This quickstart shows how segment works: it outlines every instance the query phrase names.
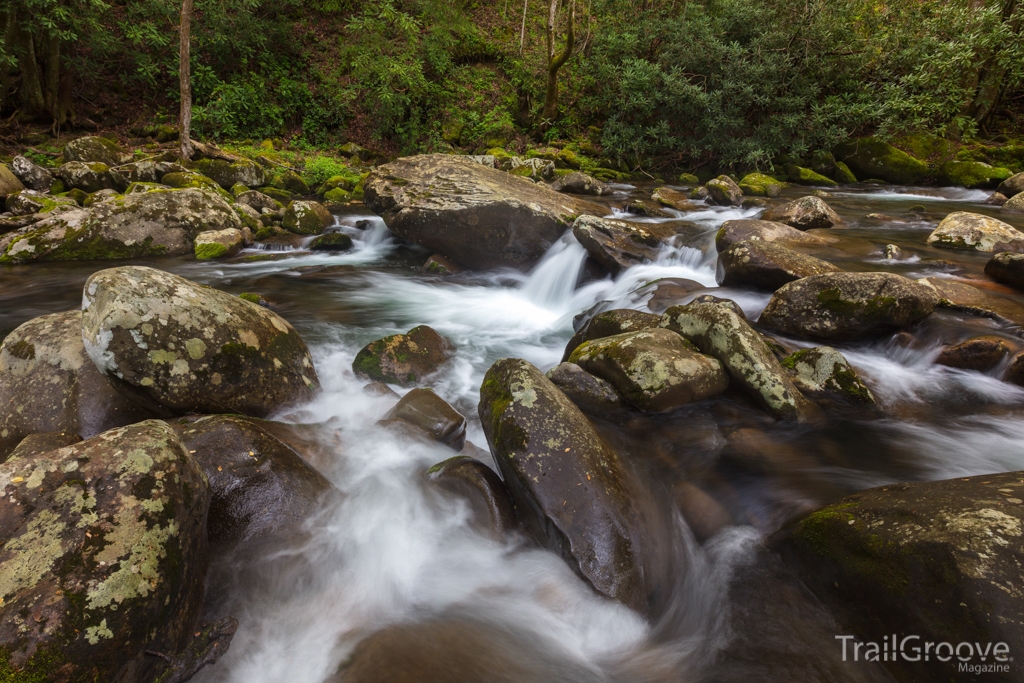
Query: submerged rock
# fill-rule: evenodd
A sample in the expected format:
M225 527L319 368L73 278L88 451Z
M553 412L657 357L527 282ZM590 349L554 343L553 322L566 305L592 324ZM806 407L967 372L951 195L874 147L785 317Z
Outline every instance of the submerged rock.
M435 372L448 360L454 349L450 342L428 326L419 326L404 334L392 335L372 342L364 347L357 353L352 366L356 375L378 381L406 386L414 385Z
M657 327L660 322L660 316L655 314L631 309L616 309L597 313L580 328L569 341L565 349L562 360L565 361L578 346L586 341L612 336L626 332L635 331Z
M791 242L815 244L823 244L827 241L820 237L806 233L783 223L765 220L742 219L724 222L716 235L716 245L719 251L723 251L733 244L746 241L783 242Z
M1024 327L1024 307L1013 298L1007 298L963 282L945 278L930 277L920 279L919 283L932 289L939 298L939 306L995 320L1018 327Z
M211 413L239 413L261 417L293 404L310 401L320 386L306 345L289 323L266 308L169 273L145 267L127 266L95 272L86 282L83 298L82 334L89 357L118 390L161 415L178 415L190 412Z
M470 504L475 521L489 530L496 536L501 537L513 531L517 525L514 508L508 493L501 479L496 472L483 463L467 456L460 455L441 462L431 467L427 472L427 480L465 499Z
M606 380L591 374L575 363L563 362L550 370L546 375L569 399L584 411L599 412L605 410L617 408L622 405L622 399L612 384Z
M945 217L927 239L929 245L952 249L973 250L983 252L1010 251L1024 251L1024 234L1006 223L984 215L965 212L954 212Z
M525 269L537 262L578 216L584 213L603 215L606 209L505 172L485 167L461 156L433 154L403 158L377 168L365 181L365 200L368 207L382 216L390 229L400 237L446 255L465 267L478 269L510 266Z
M831 228L843 222L838 214L819 197L807 196L777 207L770 208L761 216L761 220L781 223L800 230Z
M799 350L781 361L782 365L791 370L794 383L805 394L826 405L836 403L874 406L875 402L873 394L844 356L834 348L825 346Z
M1008 252L996 253L986 264L983 272L995 281L1024 291L1024 253Z
M866 339L907 327L921 321L931 313L940 300L931 288L904 277L889 273L850 273L842 272L812 276L789 283L775 292L761 316L761 323L779 332L799 337L827 340L847 340Z
M152 416L146 409L117 392L99 372L87 355L82 340L82 313L78 310L41 316L24 323L8 335L0 346L0 461L26 437L35 433L63 432L88 438L112 428L134 423Z
M719 360L702 354L691 344L675 333L661 328L655 328L611 336L586 342L572 353L569 360L591 373L610 382L625 399L642 410L654 412L666 411L722 393L728 388L728 377Z
M584 173L576 171L568 174L556 180L550 188L558 192L574 194L600 196L610 195L612 191L607 185Z
M161 421L148 421L108 431L81 443L31 457L8 460L0 466L4 494L0 499L0 642L6 679L14 681L151 681L163 667L164 660L143 654L150 650L173 656L188 645L202 605L208 556L205 526L210 497L206 476L171 429Z
M433 440L448 446L457 452L461 450L466 443L466 418L432 390L424 388L415 388L405 395L398 402L383 418L384 422L397 420L423 431Z
M501 359L488 370L481 387L480 418L490 446L521 521L540 543L560 556L598 592L644 614L650 609L653 571L650 566L650 544L639 502L642 498L633 489L631 473L615 452L602 440L577 407L535 367L520 359Z
M960 369L987 372L996 368L1014 350L1004 338L993 335L982 335L944 348L936 359L936 364Z
M765 289L774 290L789 282L813 275L841 271L838 267L820 259L800 253L775 243L764 241L751 241L732 244L719 254L718 281L721 286L752 286Z

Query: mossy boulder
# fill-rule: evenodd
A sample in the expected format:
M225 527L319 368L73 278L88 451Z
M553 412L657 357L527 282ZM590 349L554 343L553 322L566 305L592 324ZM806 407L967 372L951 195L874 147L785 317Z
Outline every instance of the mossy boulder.
M266 210L271 211L276 211L284 208L284 204L262 192L255 190L250 190L241 194L236 197L236 203L244 204L254 209L258 212L262 213Z
M399 421L418 430L432 440L450 447L458 453L465 445L467 423L465 417L429 388L415 388L402 397L399 401L383 418L384 423Z
M161 415L178 415L190 412L213 413L238 413L261 417L290 406L311 400L320 386L306 345L289 323L267 309L236 297L153 268L127 266L95 272L84 285L82 334L89 357L118 390Z
M725 250L731 245L741 242L754 241L815 244L823 244L827 243L824 238L807 233L783 223L766 220L741 219L724 222L715 237L716 246L720 253Z
M63 432L89 438L103 431L149 418L153 415L117 392L98 371L86 353L82 340L80 311L75 310L38 317L24 323L9 334L0 346L0 462L25 437L35 433Z
M495 537L501 538L516 529L518 524L512 502L502 480L495 471L480 461L464 455L457 455L434 465L427 471L426 480L438 488L458 496L469 504L473 519L476 524L486 529Z
M616 452L605 443L576 406L539 370L522 359L503 359L496 362L485 375L480 394L479 415L487 440L519 516L529 532L543 545L559 555L599 593L642 613L648 613L657 584L649 528L632 473Z
M621 396L643 411L662 412L723 393L729 385L728 376L718 360L702 354L691 344L675 333L661 328L653 328L584 342L569 356L569 361L612 384Z
M653 328L658 326L660 322L660 316L651 313L629 309L615 309L597 313L583 324L570 340L567 345L562 360L567 360L573 351L581 344L587 341L629 332Z
M222 159L201 159L193 164L194 170L218 183L224 190L230 190L234 185L238 184L248 187L256 187L264 185L265 181L264 170L256 163L247 159L240 159L233 161L229 161Z
M175 172L187 172L186 168L174 162L145 160L121 165L110 170L120 181L122 185L138 182L155 183L160 182L163 176Z
M873 394L844 356L833 347L821 346L798 351L782 360L783 366L790 370L795 385L806 395L825 407L849 405L874 406L875 402Z
M756 173L747 173L739 182L738 185L745 196L775 197L779 196L785 184L766 174Z
M796 387L765 340L747 322L731 301L694 302L687 305L670 307L663 314L660 325L684 337L703 353L718 359L726 369L733 383L744 391L773 416L789 420L806 419L814 415L813 408Z
M127 195L129 194L150 192L156 190L166 189L166 187L161 184L153 182L133 182L128 185L123 194Z
M22 182L26 188L43 192L49 192L53 182L53 176L50 171L36 164L26 157L18 154L12 159L11 169L18 180ZM4 183L0 180L0 196L10 193L5 191Z
M175 188L182 189L186 188L203 189L215 193L229 203L233 203L235 199L217 183L212 179L204 175L190 171L184 171L182 172L172 172L164 175L161 180L162 184Z
M282 223L283 227L293 233L305 235L318 235L333 223L333 215L319 202L308 200L297 200L291 202L285 211Z
M0 197L4 197L24 190L25 186L6 164L0 163Z
M221 230L203 232L196 236L194 243L194 252L197 260L206 260L229 257L237 254L244 245L244 238L241 230L234 228L228 228Z
M761 316L760 322L776 331L798 337L825 340L849 340L868 339L913 325L930 315L939 302L939 297L930 287L901 276L889 273L869 272L848 273L844 272L812 276L786 284L775 292Z
M234 183L228 190L231 195L236 199L242 194L250 190L249 187L241 183Z
M839 145L835 150L835 155L838 160L843 162L860 178L880 179L893 184L912 185L921 182L928 174L929 170L926 163L879 139L872 137L862 137Z
M858 182L856 175L853 172L847 164L841 161L837 161L835 165L834 179L840 184L853 184Z
M596 376L585 370L577 364L569 362L563 362L546 372L547 378L561 390L563 394L579 407L586 412L600 414L619 407L623 404L622 398L611 382Z
M341 232L327 232L313 239L308 248L313 251L320 251L335 252L346 251L353 248L353 242L351 238L348 234Z
M152 681L166 665L163 659L144 654L152 650L172 657L189 645L202 604L208 560L206 521L210 498L209 485L201 468L166 423L153 420L107 431L89 440L28 458L14 458L0 465L4 494L0 502L0 673L6 681Z
M959 369L981 372L990 372L999 366L1014 350L1013 346L1004 338L994 335L983 335L977 337L973 337L962 342L948 346L942 349L935 361L936 364Z
M799 230L820 229L831 228L843 222L841 218L822 198L814 196L806 196L779 206L770 208L762 214L761 219L786 224Z
M690 211L695 210L699 207L690 200L688 195L677 190L663 186L655 189L652 195L652 200L664 206L681 211Z
M980 214L965 212L955 212L946 216L928 237L926 243L937 247L984 252L1015 251L1024 251L1024 234L1005 222Z
M961 161L951 160L942 165L940 171L941 180L945 183L950 185L968 188L994 188L1013 175L1009 169L997 167L993 167L986 163L974 161Z
M68 197L55 197L42 192L26 189L8 196L4 205L7 211L16 216L48 213L60 206L78 206L74 200Z
M117 166L129 160L130 156L113 141L104 137L92 136L86 136L68 142L63 149L63 157L66 162L102 163L108 166Z
M552 184L551 189L560 192L572 194L600 196L609 195L613 192L608 186L589 175L578 171L574 171L559 178Z
M377 381L404 386L415 385L438 370L452 355L453 345L429 326L419 326L404 334L391 335L367 344L357 353L352 366L356 375Z
M797 521L773 538L772 544L793 571L837 619L840 634L898 633L907 656L925 650L925 642L991 644L1004 643L1001 656L990 650L986 664L1005 662L1024 649L1024 607L1019 596L1020 568L1024 563L1024 471L929 482L892 484L856 493ZM958 660L941 661L933 648L930 659L911 662L899 657L886 665L897 681L963 680L966 675L957 673ZM1014 680L1017 674L1001 675L992 673L992 680ZM973 663L983 663L976 654Z
M90 193L82 203L82 207L90 207L98 203L119 197L119 193L115 190L111 189L103 189Z
M1013 252L1002 252L996 254L986 263L984 273L997 282L1013 287L1020 290L1024 290L1024 254Z
M789 181L800 185L824 187L834 187L839 186L837 182L826 176L811 169L794 165L790 165L786 170Z
M103 189L116 189L122 184L114 176L107 165L99 162L84 162L72 161L62 165L56 170L56 174L66 187L79 189L87 193Z
M287 190L269 186L263 186L257 190L282 204L282 206L290 202L296 194Z
M721 206L738 206L742 203L743 193L742 189L728 175L720 175L716 178L708 181L705 185L708 195L707 200L711 203Z
M775 242L756 240L735 243L729 246L719 254L717 278L720 286L751 286L772 291L789 282L813 275L830 272L837 272L841 269L823 260L797 252Z
M352 198L352 194L348 191L341 188L334 188L326 191L323 195L324 200L331 203L348 203Z
M272 186L289 192L294 195L307 196L312 193L302 176L294 171L287 169L275 175L271 183Z

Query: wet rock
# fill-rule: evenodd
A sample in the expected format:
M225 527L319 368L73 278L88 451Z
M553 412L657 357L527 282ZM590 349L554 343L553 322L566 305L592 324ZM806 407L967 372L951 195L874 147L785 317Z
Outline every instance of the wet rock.
M640 199L632 199L623 204L622 209L627 213L637 216L657 218L671 218L674 216L657 205Z
M870 390L844 356L834 348L825 346L803 349L782 360L782 365L789 369L795 385L806 395L827 406L834 404L875 405L875 400Z
M108 166L102 163L69 162L60 166L55 172L58 177L66 187L78 189L88 193L103 189L117 189L120 184L110 171Z
M396 392L386 383L374 381L367 384L362 387L363 392L373 396L391 398L396 400L400 399L400 395Z
M564 176L558 179L551 185L551 189L558 192L583 195L603 196L612 194L612 191L607 185L584 173L576 171Z
M714 498L698 487L683 480L674 485L673 498L694 536L699 542L703 542L711 538L724 528L733 524L732 515Z
M1018 596L1021 566L1024 562L1024 546L1021 542L1024 520L1024 472L1015 472L941 481L887 485L852 495L805 517L774 538L773 545L812 592L836 615L841 633L894 633L918 636L907 645L924 649L924 643L1007 643L1010 655L1024 648L1024 610ZM940 662L933 655L929 661L907 662L899 660L887 666L899 681L955 679L956 663Z
M404 158L377 168L365 181L365 199L367 207L382 216L390 229L400 237L445 255L466 267L477 269L510 266L524 269L534 265L580 214L604 215L605 208L495 169L490 169L459 156L432 154Z
M559 555L599 593L642 613L648 612L653 571L649 564L651 551L644 519L629 471L615 452L605 444L577 407L535 367L520 359L501 359L490 368L483 381L479 409L482 426L520 520L541 544Z
M69 141L63 149L63 158L69 162L97 162L112 166L116 166L127 160L129 155L113 141L106 138L93 136L88 136Z
M1024 213L1024 194L1018 193L1009 199L1001 205L1001 211L1017 213Z
M940 365L961 369L982 372L988 372L997 367L1013 350L1009 343L1000 337L991 334L972 338L960 343L945 347L940 353L935 362Z
M152 414L113 389L87 356L82 340L81 311L69 311L35 318L21 325L8 335L0 346L0 462L25 438L32 434L61 432L90 438L103 431L147 419Z
M879 179L889 183L900 185L916 185L929 174L928 164L874 137L862 137L840 145L834 151L837 160L843 161L855 173L857 178L866 179Z
M284 208L280 202L257 190L250 190L240 194L236 199L237 203L249 206L262 214L264 210L271 211L276 211Z
M581 344L587 341L629 332L657 327L660 322L660 315L629 309L615 309L601 312L590 318L574 335L567 344L563 356L563 361L567 360L573 351Z
M716 245L719 251L723 251L733 244L746 241L783 242L791 242L815 244L824 244L826 240L818 236L809 234L785 224L777 222L765 220L741 219L724 222L716 235Z
M204 260L229 257L237 254L244 247L244 238L241 230L233 228L228 228L223 230L203 232L196 236L194 243L194 252L197 259Z
M761 323L779 332L799 337L827 340L851 340L871 338L915 324L930 315L940 299L931 288L909 279L889 273L847 273L843 272L813 276L789 283L775 292L761 316Z
M701 283L684 278L663 278L652 282L637 291L638 295L651 294L647 302L647 308L653 313L659 316L670 306L683 303L694 292L708 288Z
M26 188L23 184L7 166L6 164L0 163L0 197L4 197L21 191Z
M760 173L749 173L740 180L738 185L745 196L768 197L778 197L785 184L767 175Z
M927 239L928 244L938 247L986 252L1007 251L1024 251L1024 234L1006 223L984 215L965 212L954 212L945 217Z
M721 363L711 357L699 353L696 348L674 332L657 328L611 336L586 342L572 353L569 360L591 373L610 382L624 399L644 411L663 412L722 393L728 388L728 377Z
M31 434L22 439L8 457L8 459L15 459L19 458L26 459L30 458L81 442L83 438L76 433L66 432L47 432Z
M76 206L75 200L67 197L55 197L45 193L33 190L24 190L7 196L4 206L7 211L16 216L21 216L33 214L44 214L49 213L60 206Z
M1017 173L1001 182L996 189L997 192L1003 194L1006 198L1010 198L1020 193L1024 192L1024 173Z
M576 219L572 227L573 234L590 256L613 274L634 265L655 260L659 251L664 244L664 240L672 236L672 232L657 224L644 224L584 215Z
M800 393L770 348L756 331L731 306L719 303L704 302L669 308L662 317L661 326L679 334L692 343L703 353L718 359L725 368L735 385L741 388L773 416L787 420L804 419L814 415L813 407Z
M984 203L987 204L997 206L1002 206L1009 200L1006 196L998 192L995 192L987 198Z
M424 388L415 388L408 393L383 417L384 421L398 420L418 428L429 435L431 439L448 446L458 453L466 443L466 418L430 389Z
M997 282L1019 289L1024 290L1024 254L1011 252L1002 252L994 255L985 265L985 274Z
M320 387L307 347L291 325L266 308L169 273L145 267L127 266L95 272L86 282L83 298L82 334L89 357L118 390L159 414L210 413L238 413L261 417L293 404L310 401Z
M212 179L220 185L223 189L228 190L235 184L239 184L249 187L255 187L265 185L265 175L263 169L256 163L247 159L238 159L234 161L229 161L222 159L200 159L193 166L196 171Z
M297 200L291 202L285 211L282 223L283 227L293 233L305 235L318 235L333 223L333 217L327 209L318 202L310 200Z
M508 493L502 481L495 471L480 461L460 454L433 466L427 472L427 479L443 488L464 498L471 506L474 518L478 523L488 529L496 536L501 537L513 531L517 525L514 508Z
M50 171L36 164L26 157L18 155L13 158L11 168L14 174L27 188L38 191L45 192L49 191L53 182L53 176Z
M697 205L690 201L688 194L664 186L656 189L652 195L652 199L662 205L680 211L690 211L697 210Z
M943 164L940 170L941 180L950 185L968 188L993 188L1011 177L1012 173L1007 168L994 167L986 163L974 161L962 161L952 160Z
M317 237L311 241L308 248L312 251L323 251L334 252L347 251L353 247L353 242L350 236L342 232L327 232Z
M1010 361L1004 373L1003 378L1004 381L1020 386L1024 386L1024 353L1017 353Z
M782 223L800 230L831 228L843 222L838 214L821 199L814 196L807 196L777 207L770 208L761 216L762 220Z
M0 466L4 494L0 499L0 572L4 602L0 606L0 647L4 652L4 671L9 680L68 681L151 681L164 662L143 652L177 653L189 643L202 603L208 556L205 525L210 496L207 478L171 429L161 421L148 421L108 431L81 443L25 459L9 460Z
M704 185L708 192L708 201L719 206L739 206L742 202L743 196L743 192L739 186L732 179L725 175L721 175L716 178L709 181Z
M217 415L178 420L170 424L182 442L202 468L209 481L211 496L207 528L210 542L216 546L224 547L272 535L296 531L317 508L324 498L337 490L326 478L310 465L291 447L264 429L259 420L232 415Z
M732 244L720 253L718 265L718 283L723 286L751 286L773 291L787 283L808 276L840 271L838 267L820 259L797 252L776 243L764 241L749 241Z
M0 238L0 263L60 260L123 259L147 256L188 254L193 252L193 241L200 232L242 227L238 217L228 204L215 195L196 189L175 190L163 189L154 191L129 194L117 201L102 202L85 209L67 211Z
M1024 327L1024 307L1014 299L1001 296L960 281L934 277L920 279L918 282L932 289L939 297L939 306L995 320L1018 327Z
M423 267L423 272L436 275L446 275L461 272L461 268L450 260L439 254L435 254L428 258Z
M563 362L549 370L546 376L557 387L574 403L584 411L599 413L606 410L618 408L622 405L622 399L611 383L588 372L575 363Z
M897 245L893 244L886 244L883 253L886 260L898 260L904 257L903 250Z
M396 334L371 342L358 352L353 362L353 371L359 376L378 381L405 386L410 386L418 383L438 370L448 359L454 350L450 342L428 326L419 326L404 334Z

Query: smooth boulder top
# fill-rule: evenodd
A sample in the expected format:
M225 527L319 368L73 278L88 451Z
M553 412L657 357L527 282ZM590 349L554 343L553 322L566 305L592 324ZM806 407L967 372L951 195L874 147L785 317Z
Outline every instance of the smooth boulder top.
M19 178L8 168L6 164L0 163L0 197L2 197L19 192L25 189L25 186Z
M945 217L927 239L929 245L952 249L973 250L981 252L1016 251L1024 251L1024 234L1012 226L1000 220L979 214L964 212L954 212Z
M1024 254L1011 252L1002 252L996 254L989 260L984 269L985 274L997 282L1019 289L1024 290Z
M68 142L63 149L63 156L66 162L98 162L111 166L116 166L129 158L125 151L115 142L106 138L95 136L86 136Z
M665 240L674 235L673 231L659 224L648 224L584 215L576 219L572 225L572 233L591 257L613 274L634 265L655 260L659 251L665 244Z
M289 323L267 309L231 295L152 268L127 266L95 272L86 282L83 297L83 339L90 358L118 389L160 414L209 413L239 413L261 417L293 404L310 401L320 386L306 345Z
M401 237L426 247L470 268L493 268L503 266L527 268L536 263L580 214L605 215L608 211L605 207L554 191L547 187L456 155L431 154L403 158L377 168L365 181L365 200L368 207L382 216L390 229Z
M1016 195L1024 192L1024 172L1014 175L1002 181L995 190L1009 199Z
M832 228L842 222L841 217L826 203L817 196L806 196L783 205L768 209L762 216L763 220L783 223L799 230L820 229Z
M820 259L800 253L776 243L764 241L746 241L732 244L719 254L717 278L721 286L749 285L773 291L786 283L806 277L823 273L840 271L840 268Z
M812 235L780 222L766 220L748 219L738 219L724 222L716 235L716 246L720 252L736 243L746 241L760 241L773 242L777 241L825 244L827 240L816 235Z

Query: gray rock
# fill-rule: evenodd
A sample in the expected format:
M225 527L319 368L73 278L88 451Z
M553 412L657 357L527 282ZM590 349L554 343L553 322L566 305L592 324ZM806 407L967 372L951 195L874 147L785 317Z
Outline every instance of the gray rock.
M720 253L718 265L718 283L723 286L751 286L773 291L789 282L813 275L841 271L838 267L820 259L800 253L776 243L764 241L750 241L732 244Z
M108 166L118 166L129 158L128 154L113 141L106 138L94 136L88 136L69 141L63 149L63 157L66 162L102 163Z
M716 235L716 245L719 251L723 251L733 244L746 241L785 242L791 242L813 244L824 244L828 241L818 236L809 234L785 224L766 220L741 219L724 222Z
M84 162L72 161L62 165L56 170L56 174L66 187L79 189L87 193L103 189L117 189L120 185L118 179L114 177L107 165L99 162Z
M631 331L637 331L657 327L660 322L660 316L651 313L629 309L616 309L597 313L586 322L574 335L567 344L563 356L563 361L567 360L573 351L581 344L586 341L615 335Z
M235 184L239 184L249 187L255 187L264 185L266 180L263 168L254 162L244 158L231 161L220 159L201 159L193 164L195 170L217 182L223 189L228 190Z
M1024 193L1019 193L1010 198L1000 206L1001 210L1010 213L1024 213Z
M26 189L8 196L5 203L6 210L15 216L23 216L32 214L47 214L53 212L57 207L64 206L77 207L75 201L68 197L55 197L40 191ZM42 219L45 215L36 219Z
M48 192L52 186L53 180L53 176L50 171L36 164L26 157L18 155L13 158L11 168L15 176L29 189L44 192Z
M800 230L806 230L818 228L831 228L843 221L838 214L821 199L814 196L807 196L780 206L770 208L761 216L762 220L782 223Z
M945 217L927 239L927 243L937 247L985 252L1010 251L1024 251L1024 234L1005 222L984 215L965 212L954 212Z
M578 365L570 362L563 362L550 370L546 375L569 399L584 411L599 413L606 410L617 408L622 405L622 400L614 386L609 382L588 372Z
M660 250L675 233L656 223L637 223L585 215L576 219L572 226L573 234L592 258L614 274L625 268L654 260Z
M1003 194L1007 199L1024 192L1024 173L1018 173L1002 181L996 189L997 192Z
M834 403L874 406L875 402L874 396L855 370L841 353L832 347L823 346L801 350L784 359L781 363L791 370L794 383L802 392L827 406Z
M318 235L333 223L333 216L323 205L318 202L310 200L297 200L289 203L284 215L282 222L283 227L293 233L305 235Z
M236 202L250 207L262 214L265 209L271 211L276 211L284 208L280 202L257 190L250 190L240 194L236 199Z
M557 179L550 188L558 192L573 194L601 196L611 195L612 191L607 185L584 173L576 171Z

